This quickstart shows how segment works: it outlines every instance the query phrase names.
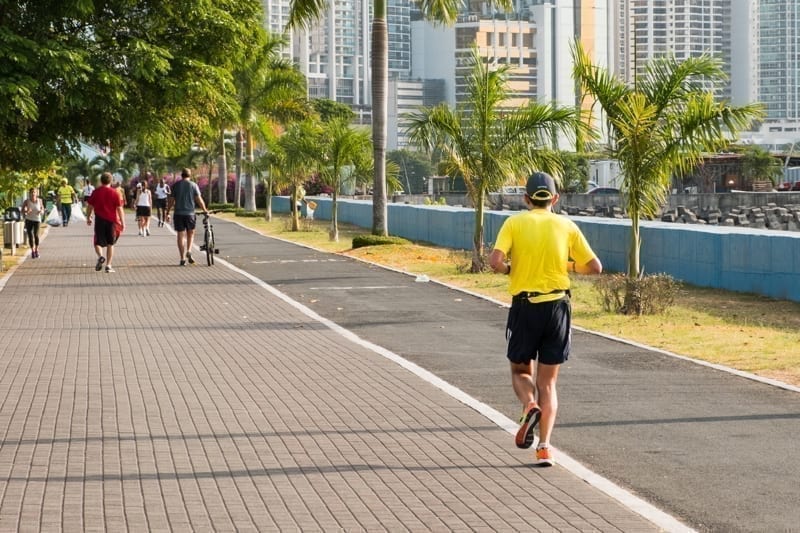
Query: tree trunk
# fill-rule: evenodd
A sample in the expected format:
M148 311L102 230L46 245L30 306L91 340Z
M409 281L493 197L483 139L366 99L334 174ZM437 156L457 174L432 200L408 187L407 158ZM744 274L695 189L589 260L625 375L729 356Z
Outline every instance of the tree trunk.
M631 217L631 239L628 260L628 273L625 294L623 309L623 314L634 315L640 315L642 312L642 296L639 290L640 266L640 250L641 244L639 222L638 216Z
M482 272L484 267L483 256L483 220L485 200L483 194L478 194L476 199L475 212L475 223L473 239L473 245L472 262L470 271L473 273L478 273Z
M224 129L220 131L220 144L221 152L219 158L219 173L218 182L219 202L223 204L228 203L227 192L227 162L225 146L225 140Z
M297 207L298 189L298 185L292 185L290 197L290 205L292 220L292 231L296 232L300 230L299 214L299 210Z
M241 207L241 192L242 188L241 184L243 153L243 137L242 132L239 128L236 133L235 161L236 161L234 204L237 209Z
M256 200L255 195L256 193L255 180L252 174L252 163L254 162L253 143L252 133L246 129L247 152L248 150L247 159L249 163L249 167L246 178L245 199L245 203L244 207L246 211L256 211Z
M335 242L339 242L338 221L337 203L338 195L337 191L338 187L335 187L332 192L331 219L331 227L329 235L330 241Z
M375 0L374 5L375 10L372 28L372 47L371 62L372 84L372 128L374 160L373 195L373 223L372 234L388 236L386 177L385 173L386 153L387 121L388 110L387 103L388 81L388 30L386 21L387 13L387 0Z
M269 168L267 180L265 185L266 201L266 212L265 217L268 222L272 220L272 205L271 205L273 185L272 170Z
M209 160L208 181L207 188L206 192L207 192L206 206L208 207L212 202L213 167L214 166L213 159Z

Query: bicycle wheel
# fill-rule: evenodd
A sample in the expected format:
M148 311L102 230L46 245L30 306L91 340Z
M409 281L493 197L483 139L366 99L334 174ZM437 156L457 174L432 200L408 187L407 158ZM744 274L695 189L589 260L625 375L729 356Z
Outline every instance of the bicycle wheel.
M205 230L205 249L207 258L207 262L208 266L212 266L214 263L214 240L213 231L210 227Z

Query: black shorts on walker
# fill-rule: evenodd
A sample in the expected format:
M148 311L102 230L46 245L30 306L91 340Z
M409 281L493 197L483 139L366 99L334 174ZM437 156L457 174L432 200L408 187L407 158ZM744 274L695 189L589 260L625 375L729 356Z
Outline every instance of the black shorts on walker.
M139 217L150 217L151 215L151 207L149 206L136 206L136 216Z
M539 303L531 303L524 299L514 300L509 311L506 330L507 350L507 358L513 363L526 363L537 359L540 363L552 365L561 364L568 360L571 343L571 306L569 296L557 300Z
M174 229L178 232L190 230L194 230L196 227L196 215L183 215L175 214L173 218L173 225Z

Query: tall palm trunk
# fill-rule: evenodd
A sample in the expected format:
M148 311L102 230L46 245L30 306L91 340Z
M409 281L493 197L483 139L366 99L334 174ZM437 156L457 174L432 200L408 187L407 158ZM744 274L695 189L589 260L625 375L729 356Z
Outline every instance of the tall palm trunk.
M212 194L213 172L213 168L214 164L213 158L209 160L208 178L208 182L206 190L207 195L206 204L208 207L212 202Z
M338 210L337 206L338 196L338 187L334 187L332 194L332 202L331 223L331 227L330 231L329 236L330 241L335 242L339 242L338 221Z
M245 130L247 149L247 159L249 163L249 167L245 178L246 182L245 195L245 203L244 207L246 211L256 211L256 202L255 193L256 189L255 184L255 180L252 174L252 168L254 160L253 138L251 133L249 130Z
M477 273L482 272L484 266L483 255L483 235L484 231L483 222L485 206L485 195L478 191L475 200L475 222L473 238L473 248L471 268L471 273Z
M373 196L373 223L372 234L388 236L385 163L386 159L387 118L388 114L387 98L388 86L388 29L386 21L387 13L387 0L374 0L374 6L375 10L372 28L372 54L371 58L372 86L372 127L374 159Z
M235 184L236 186L234 194L234 200L235 208L241 207L241 192L242 188L241 183L242 170L243 152L243 136L240 128L236 133L236 138L235 157L236 165Z
M219 158L219 171L218 184L219 202L223 204L228 203L227 192L227 162L225 144L225 138L224 129L220 129L220 148L221 150Z

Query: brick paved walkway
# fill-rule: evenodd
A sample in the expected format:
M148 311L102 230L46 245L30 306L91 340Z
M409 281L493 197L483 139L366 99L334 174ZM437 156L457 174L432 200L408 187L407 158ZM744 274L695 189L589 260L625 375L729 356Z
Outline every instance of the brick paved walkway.
M654 525L560 467L541 469L530 467L531 452L514 449L511 436L482 415L389 360L349 340L224 265L178 267L174 236L165 228L153 228L153 237L138 238L132 219L116 250L115 273L94 272L89 227L79 224L50 229L38 260L27 259L11 276L0 293L3 326L0 355L0 530L179 530L393 530L657 531Z

